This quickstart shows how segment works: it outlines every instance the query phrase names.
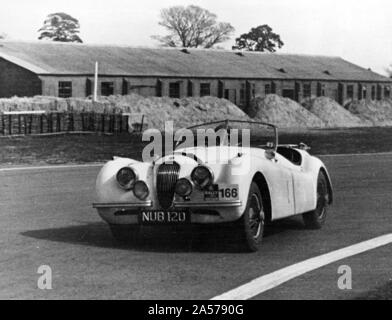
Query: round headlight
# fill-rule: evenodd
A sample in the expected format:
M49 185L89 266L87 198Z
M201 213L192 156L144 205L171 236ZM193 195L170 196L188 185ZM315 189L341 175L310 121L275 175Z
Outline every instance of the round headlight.
M192 171L191 178L194 183L200 188L204 188L207 186L211 185L213 182L213 175L210 169L204 166L198 166Z
M191 182L187 179L185 178L181 178L183 179L179 179L176 184L175 189L176 194L177 194L183 197L188 196L192 193L192 189L193 189Z
M141 200L145 200L148 196L149 195L149 191L148 187L146 183L142 181L137 181L134 185L133 190L134 194L137 198Z
M132 189L134 184L136 180L136 176L135 171L128 167L124 167L119 170L116 176L117 181L121 188L128 190Z

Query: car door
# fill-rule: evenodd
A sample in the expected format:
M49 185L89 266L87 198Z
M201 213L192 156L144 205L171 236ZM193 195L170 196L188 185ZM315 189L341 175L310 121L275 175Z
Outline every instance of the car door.
M295 201L293 181L293 175L292 170L288 164L287 165L287 160L278 154L276 154L275 158L270 161L270 165L267 171L269 176L268 182L270 190L271 201L272 207L272 219L274 220L284 218L295 214Z
M290 173L292 184L293 197L294 207L294 214L298 214L306 212L314 209L313 180L313 176L309 173L304 170L303 161L295 164L283 157L280 160L280 165L286 168Z

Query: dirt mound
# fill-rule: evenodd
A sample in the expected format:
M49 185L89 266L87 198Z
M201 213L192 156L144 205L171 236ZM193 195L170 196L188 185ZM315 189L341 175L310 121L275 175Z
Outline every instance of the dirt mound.
M348 110L355 115L364 121L369 122L375 126L392 126L392 100L371 101L367 101L361 100L363 101L354 101L348 105Z
M255 119L277 125L278 127L291 128L321 128L325 127L325 122L307 110L299 104L292 100L287 98L283 98L275 94L271 94L264 97L257 97L253 100L248 112Z
M368 126L372 124L371 122L363 120L344 108L334 100L327 97L319 97L309 101L303 106L307 109L314 114L319 118L323 120L327 127L355 127Z

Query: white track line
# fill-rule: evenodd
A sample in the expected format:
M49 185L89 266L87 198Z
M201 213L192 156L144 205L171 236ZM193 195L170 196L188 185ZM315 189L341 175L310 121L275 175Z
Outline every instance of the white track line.
M244 300L249 299L278 286L288 281L304 274L332 263L367 251L392 243L392 234L388 234L383 236L382 236L331 252L317 257L312 258L265 275L255 279L241 286L213 298L210 300Z
M103 163L94 163L92 164L70 165L62 165L44 166L26 167L22 167L2 168L0 170L0 172L23 171L30 170L47 170L64 169L73 168L78 169L76 168L95 167L101 167L105 164Z

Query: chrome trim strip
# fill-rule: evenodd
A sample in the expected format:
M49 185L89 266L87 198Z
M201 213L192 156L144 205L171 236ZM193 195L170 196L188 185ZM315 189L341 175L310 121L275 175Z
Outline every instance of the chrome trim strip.
M239 207L243 204L241 200L235 200L233 201L227 201L223 202L217 201L213 201L197 203L192 202L188 203L184 202L173 202L173 207L178 208L192 208L196 207L200 208L209 207Z
M150 200L142 202L126 203L94 203L92 204L93 208L120 208L118 209L125 208L132 208L147 207L151 207L153 206L153 202Z

